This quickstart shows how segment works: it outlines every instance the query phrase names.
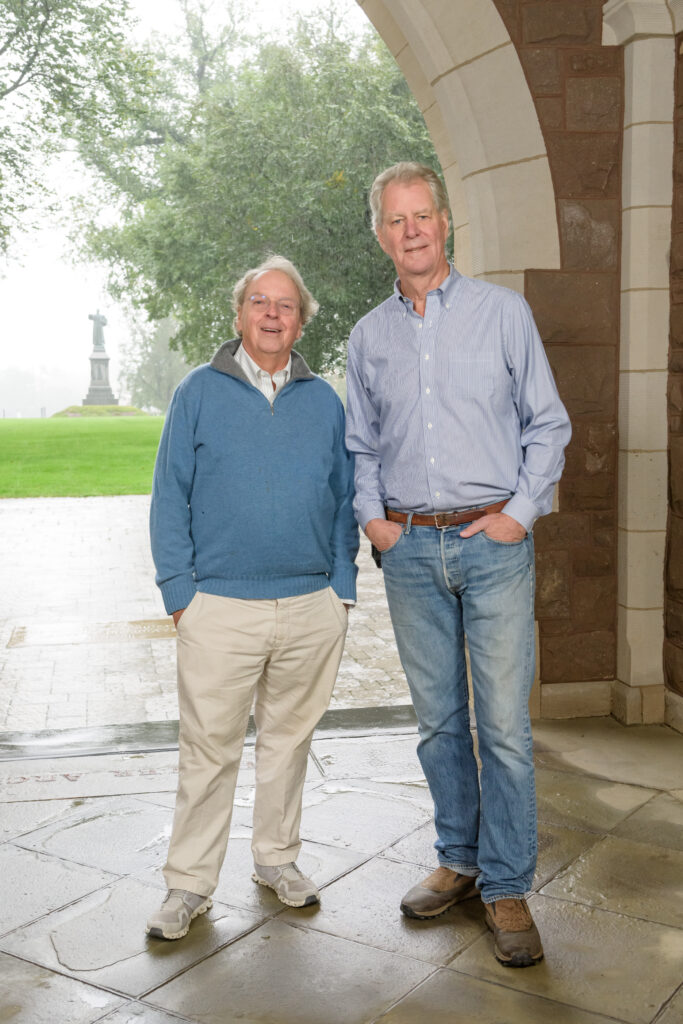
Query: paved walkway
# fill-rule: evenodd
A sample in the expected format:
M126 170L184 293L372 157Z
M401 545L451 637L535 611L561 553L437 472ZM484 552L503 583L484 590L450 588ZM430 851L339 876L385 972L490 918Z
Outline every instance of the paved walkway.
M401 895L434 865L431 805L415 754L415 737L386 730L332 737L320 732L313 743L302 818L303 850L298 862L322 887L322 907L290 911L249 879L254 748L245 750L227 858L212 908L180 942L166 943L145 937L144 922L163 894L160 866L165 856L176 783L175 754L167 752L4 762L0 764L0 1020L28 1024L371 1024L680 1024L683 1019L683 788L683 763L683 737L662 725L624 728L609 718L574 722L539 723L535 731L541 852L530 905L543 935L546 960L529 970L504 969L494 960L480 900L470 900L431 923L406 920L397 909Z
M169 721L177 719L174 633L155 584L147 534L148 496L0 500L0 557L4 581L0 619L0 732L21 732ZM406 683L396 652L381 579L365 541L359 559L360 570L358 604L351 614L345 653L331 706L337 708L402 705L410 702Z
M494 959L480 901L471 900L434 922L409 921L397 911L402 893L434 866L432 806L415 752L416 737L385 607L381 579L363 548L358 608L353 612L345 659L332 707L314 738L305 792L300 863L322 888L322 907L290 910L249 879L254 770L252 745L245 747L226 862L212 908L177 944L150 940L143 934L146 915L158 905L177 780L173 635L154 586L146 536L147 498L0 500L0 556L5 570L0 635L0 1020L28 1024L451 1024L679 1024L683 1021L683 737L664 726L623 727L610 719L537 723L535 733L541 854L530 903L544 939L546 959L532 970L505 970Z

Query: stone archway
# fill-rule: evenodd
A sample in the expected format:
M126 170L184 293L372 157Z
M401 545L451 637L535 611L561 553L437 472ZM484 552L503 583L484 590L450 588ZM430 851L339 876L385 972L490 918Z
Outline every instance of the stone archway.
M458 4L406 0L358 0L385 41L405 75L422 110L442 166L452 206L455 248L459 267L466 273L491 280L523 292L525 268L559 268L560 252L555 203L548 157L538 117L513 41L492 0L458 0Z
M622 115L623 111L623 50L618 46L602 47L602 0L539 2L528 0L358 0L396 58L423 111L442 164L452 204L457 262L463 271L522 291L532 305L563 397L573 419L574 435L554 514L540 521L537 528L541 673L540 704L535 711L545 717L608 714L612 709L616 675L617 633L617 385L620 305L619 272Z

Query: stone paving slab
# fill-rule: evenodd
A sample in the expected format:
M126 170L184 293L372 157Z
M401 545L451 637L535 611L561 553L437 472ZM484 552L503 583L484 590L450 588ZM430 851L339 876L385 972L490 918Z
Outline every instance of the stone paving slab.
M501 1024L511 1022L531 1024L614 1024L615 1018L583 1012L571 1006L564 1006L554 1001L513 991L472 978L457 976L447 970L440 970L409 994L393 1009L380 1019L383 1024L457 1024L461 1021L467 1024Z
M656 790L620 783L613 783L598 779L539 767L536 772L536 781L538 816L540 821L569 825L583 829L601 832L607 827L613 827L656 795Z
M675 897L683 892L683 853L654 846L658 836L654 835L648 845L611 836L607 836L583 853L542 889L543 894L576 901L634 917L645 917L652 921L683 929L683 899Z
M612 832L616 835L646 843L656 837L657 845L677 850L683 852L683 791L678 796L663 794L653 799L618 825Z
M122 994L138 996L162 984L223 946L257 927L265 916L215 902L212 908L196 922L184 942L160 943L144 936L144 921L160 905L159 891L133 879L123 879L108 886L0 939L0 949L50 969ZM138 928L130 927L133 920L138 922Z
M421 921L409 919L400 913L399 906L402 897L423 874L413 864L373 858L325 889L325 898L320 908L304 908L300 913L289 909L280 918L293 925L304 925L314 931L337 935L353 941L360 940L376 948L437 965L447 964L459 953L487 931L481 899L476 898L463 903L456 914L448 914L434 921Z
M350 1024L375 1018L389 1004L408 992L431 973L431 966L331 935L316 933L274 919L238 943L234 944L150 995L148 1002L210 1024L225 1024L227 1007L236 1021L279 1021L300 1024ZM269 977L277 978L276 991L264 981Z
M529 905L544 940L545 959L531 970L509 970L504 984L509 988L550 999L581 1010L605 1015L632 1024L650 1024L664 1002L681 984L681 964L683 960L683 932L678 929L577 904L535 895L530 898ZM482 937L449 965L450 969L493 982L499 980L500 972L490 953L487 937Z
M7 578L12 580L12 601L5 601L0 616L0 732L24 732L177 720L174 632L156 587L148 539L149 496L85 498L0 499L0 556ZM351 613L347 641L331 708L350 708L409 704L408 689L395 647L381 575L372 562L369 545L363 537L359 560L358 604Z
M102 1024L182 1024L183 1021L187 1022L188 1018L182 1018L176 1015L171 1016L163 1011L159 1011L138 1002L132 1002L100 1019Z
M111 993L48 970L0 952L0 971L2 999L0 1011L5 1020L20 1022L24 1024L53 1024L61 1018L55 1014L63 1014L61 1020L74 1024L91 1024L102 1019L102 1015L108 1010L121 1005L123 999Z

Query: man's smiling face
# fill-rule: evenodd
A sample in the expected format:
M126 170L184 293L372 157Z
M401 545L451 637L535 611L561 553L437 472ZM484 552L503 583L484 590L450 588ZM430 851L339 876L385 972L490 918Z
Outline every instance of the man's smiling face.
M410 182L391 181L386 187L382 197L382 222L377 229L377 235L381 248L393 261L399 278L403 281L423 277L429 279L439 274L448 275L448 266L444 251L449 229L447 212L439 213L435 206L431 190L425 181L417 179Z
M271 270L263 273L252 280L248 286L244 302L238 313L237 324L242 336L242 344L248 355L263 369L271 373L286 366L293 346L302 333L300 298L297 287L287 274L278 270Z

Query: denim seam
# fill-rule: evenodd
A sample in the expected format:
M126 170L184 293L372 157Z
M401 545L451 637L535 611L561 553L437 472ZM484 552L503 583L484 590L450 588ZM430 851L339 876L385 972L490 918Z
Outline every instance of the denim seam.
M529 860L536 864L537 856L537 814L535 784L533 764L533 744L527 698L525 729L526 737L530 750L530 756L532 768L532 784L529 794L527 811L528 819L528 850ZM533 562L530 562L528 571L530 620L533 624L534 594L534 586L535 576ZM531 677L532 660L535 646L535 639L532 626L529 632L527 644L527 677ZM533 869L530 876L523 880L530 886L533 879ZM533 686L533 677L530 684Z

